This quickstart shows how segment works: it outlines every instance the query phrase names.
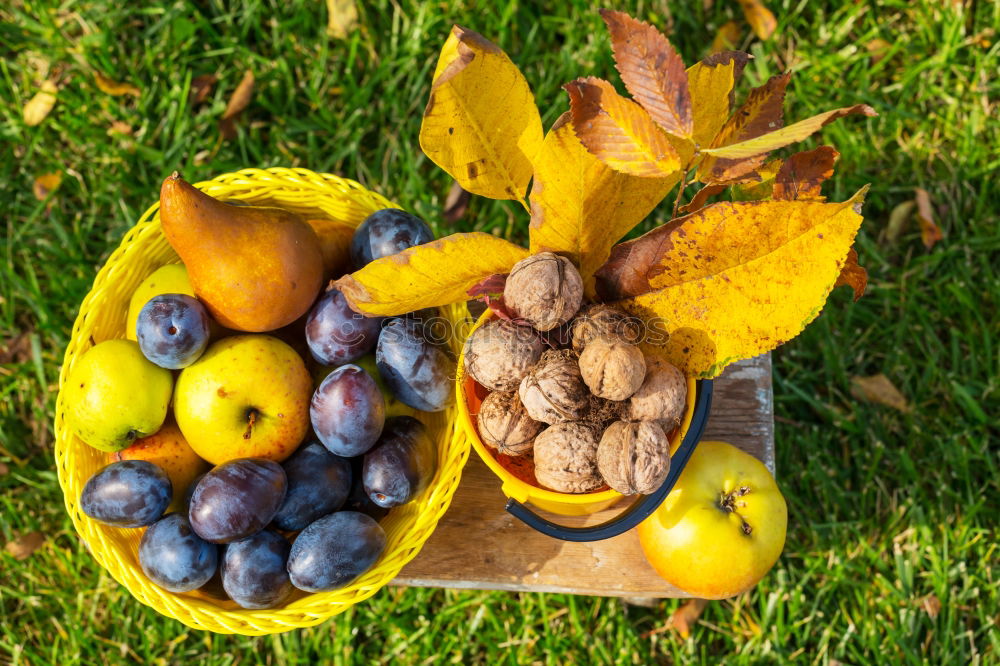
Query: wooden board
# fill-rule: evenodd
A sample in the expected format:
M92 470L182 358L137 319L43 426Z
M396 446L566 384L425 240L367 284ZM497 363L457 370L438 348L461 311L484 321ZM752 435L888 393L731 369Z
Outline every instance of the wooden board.
M588 543L573 543L552 539L532 530L504 510L505 499L498 480L473 451L449 509L419 555L404 568L392 584L409 586L553 592L622 597L682 597L686 595L658 577L644 558L634 530L613 539ZM765 355L732 365L715 383L714 400L704 439L718 439L727 441L763 460L774 473L773 409L770 355ZM542 514L566 525L584 525L602 522L623 510L621 505L590 516L577 518Z

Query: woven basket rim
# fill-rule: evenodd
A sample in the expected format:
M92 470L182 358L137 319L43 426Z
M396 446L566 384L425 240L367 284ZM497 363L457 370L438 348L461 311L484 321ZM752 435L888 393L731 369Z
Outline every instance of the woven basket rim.
M193 628L248 636L275 633L316 625L366 599L390 582L404 565L415 557L449 506L472 445L457 426L455 405L444 412L445 424L435 431L435 439L446 455L439 456L439 466L432 484L418 500L419 512L404 526L390 531L402 533L393 549L387 548L375 566L346 588L304 596L282 608L265 610L225 609L207 599L167 592L146 579L139 568L124 559L115 544L109 542L101 530L107 529L83 515L77 505L77 489L82 486L73 476L77 445L65 424L62 391L73 362L94 342L93 327L103 299L119 272L129 270L129 262L141 260L139 249L162 238L158 215L158 202L145 211L99 270L75 320L60 372L55 421L55 462L65 505L76 531L98 564L142 603ZM353 180L300 168L275 167L266 169L251 168L223 174L194 185L213 194L249 199L281 199L291 207L302 206L323 211L338 202L354 207L353 216L379 208L399 207ZM441 308L456 326L451 344L457 358L469 318L463 304Z

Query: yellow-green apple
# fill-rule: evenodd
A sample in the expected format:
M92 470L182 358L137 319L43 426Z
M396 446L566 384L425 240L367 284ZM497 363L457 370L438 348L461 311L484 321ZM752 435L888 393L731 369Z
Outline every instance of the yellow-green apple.
M675 486L661 506L637 528L644 554L659 575L674 585L695 597L706 599L728 598L750 589L770 570L783 549L787 522L786 503L769 471L758 459L725 442L703 441L696 448Z
M130 340L137 340L136 324L139 313L145 304L154 297L162 294L173 293L185 294L191 296L195 295L189 279L187 270L183 264L168 264L157 269L139 285L131 297L126 322L126 337Z
M186 491L193 480L210 469L210 465L194 452L175 423L167 422L155 434L140 439L126 449L108 454L108 463L126 460L144 460L157 465L165 472L170 479L173 491L173 499L168 511L181 509Z
M174 379L169 371L157 366L145 358L136 342L121 339L103 341L86 351L74 366L65 384L64 395L67 422L73 433L92 447L105 451L118 451L131 445L135 440L155 433L162 425L166 417Z
M267 335L238 335L214 342L197 361L183 370L177 380L174 402L175 418L188 443L199 456L216 465L238 458L259 457L279 462L291 455L305 436L309 427L309 406L312 390L312 379L300 356L284 342Z

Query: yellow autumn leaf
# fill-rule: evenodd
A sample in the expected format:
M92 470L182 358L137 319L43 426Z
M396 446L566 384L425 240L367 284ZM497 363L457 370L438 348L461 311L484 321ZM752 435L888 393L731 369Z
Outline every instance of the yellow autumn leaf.
M508 273L513 265L529 255L526 249L487 233L472 232L456 234L373 261L361 269L334 282L334 286L342 291L353 309L366 314L384 316L399 315L426 307L438 306L469 300L468 290L486 277L499 273Z
M715 148L702 149L702 152L718 157L734 159L754 157L805 139L830 122L849 114L860 114L871 117L879 115L869 105L859 104L825 112L769 133L741 142Z
M731 61L715 65L708 65L703 62L697 63L687 69L688 82L691 99L694 126L692 140L697 146L709 146L728 119L730 108L729 97L735 83L734 69L736 61Z
M734 50L742 38L742 32L738 23L733 20L729 20L721 26L717 31L710 48L710 53L718 53L729 50Z
M26 104L23 109L23 119L26 125L31 126L37 126L44 120L56 103L56 98L58 89L54 82L47 80L41 84L40 89Z
M714 204L701 210L669 229L667 237L658 240L658 261L647 268L643 279L653 291L619 301L620 306L648 321L651 330L644 344L658 347L671 363L698 377L716 377L729 363L765 352L796 336L819 314L840 273L862 219L859 211L864 189L847 202L782 201Z
M633 176L613 170L588 151L576 136L569 113L564 113L546 136L535 162L535 170L531 193L530 249L532 253L548 251L565 254L578 266L588 291L592 294L592 275L607 259L612 246L647 216L678 182L681 172L665 178L646 178Z
M773 13L759 0L739 0L746 19L757 36L762 40L767 40L773 33L777 26L777 21Z
M455 26L441 53L435 72L431 93L424 114L419 136L421 148L432 161L452 176L467 191L494 199L524 200L532 172L532 159L542 144L543 131L539 114L529 85L517 67L501 49L477 33Z
M105 93L114 96L121 96L127 94L135 96L139 96L140 92L139 88L128 82L119 82L105 76L98 72L95 75L95 81L99 89Z

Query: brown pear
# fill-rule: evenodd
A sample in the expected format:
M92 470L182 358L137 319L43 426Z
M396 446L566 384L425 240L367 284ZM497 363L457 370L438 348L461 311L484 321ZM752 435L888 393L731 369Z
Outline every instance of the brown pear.
M307 312L321 289L323 278L323 259L317 234L310 225L291 212L273 207L237 206L214 199L186 182L175 172L162 184L160 200L160 219L165 236L186 266L194 292L223 326L241 331L258 332L270 331L291 323Z

